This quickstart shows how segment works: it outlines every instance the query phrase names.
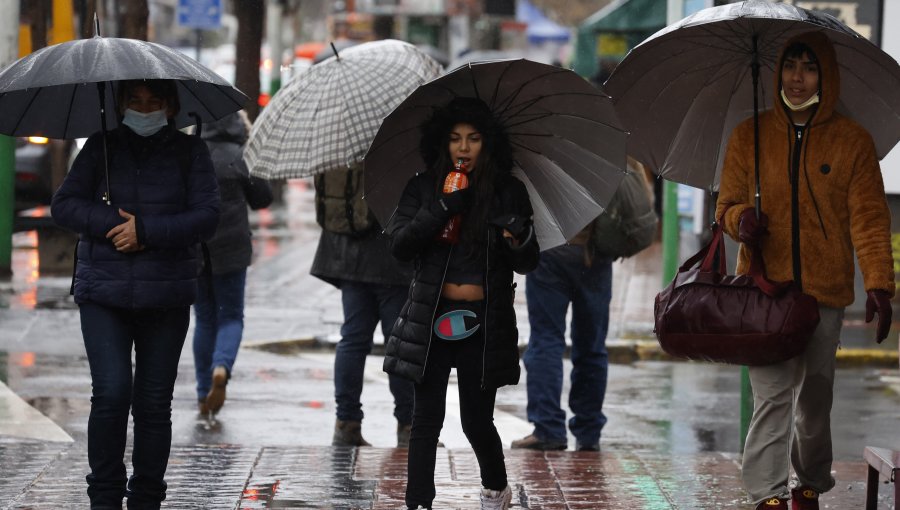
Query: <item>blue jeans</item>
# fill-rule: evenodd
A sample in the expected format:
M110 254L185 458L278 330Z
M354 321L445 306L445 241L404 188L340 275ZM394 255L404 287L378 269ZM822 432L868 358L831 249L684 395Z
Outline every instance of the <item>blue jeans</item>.
M344 322L341 328L342 337L336 348L334 370L336 413L337 419L343 421L362 421L364 415L360 398L362 391L366 357L371 352L375 327L381 322L383 335L387 339L407 297L408 288L403 286L374 284L346 281L341 281L341 288ZM413 402L413 382L398 376L389 375L389 387L394 399L394 415L400 424L407 425L412 422Z
M237 271L215 275L201 275L198 279L198 296L194 304L195 322L193 348L198 400L204 400L210 390L213 370L216 366L224 366L230 376L241 343L243 328L244 295L246 278L246 268Z
M171 405L179 360L189 323L189 306L167 309L119 309L84 302L80 306L81 326L92 379L91 407L88 424L88 459L91 472L86 478L92 508L121 507L122 499L127 492L129 509L158 509L165 498L166 486L164 479L171 443ZM134 419L134 440L132 457L133 473L126 485L126 469L124 464L129 408ZM132 374L132 347L135 353L135 366Z
M579 444L592 445L598 443L606 418L602 411L608 376L608 356L605 343L608 328L612 273L611 260L596 258L588 268L584 260L584 246L566 245L542 252L538 268L526 276L526 294L531 332L528 347L523 357L527 373L527 417L535 426L534 434L541 440L566 443L566 414L560 404L563 382L563 357L565 349L566 318L568 306L572 303L571 339L572 343L571 356L572 365L569 407L574 415L568 422L569 427Z

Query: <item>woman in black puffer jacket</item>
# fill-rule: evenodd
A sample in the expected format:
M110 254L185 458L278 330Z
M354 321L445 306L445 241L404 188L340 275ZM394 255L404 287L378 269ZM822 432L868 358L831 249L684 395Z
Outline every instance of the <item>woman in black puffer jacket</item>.
M513 306L514 294L513 272L524 273L536 268L539 250L531 222L533 211L524 184L511 175L512 162L511 149L503 128L496 122L487 105L478 99L458 98L439 111L423 127L421 151L429 170L409 180L397 210L387 229L392 238L392 253L400 260L414 260L416 269L407 300L387 342L384 369L390 373L405 376L415 382L415 404L408 459L407 506L430 508L435 495L434 476L436 448L443 421L450 369L457 368L463 429L478 458L481 471L483 508L506 508L511 497L500 439L492 420L497 387L519 382L518 334ZM443 184L453 162L459 162L468 170L469 188L443 194ZM458 243L444 242L436 239L449 219L461 213L462 229Z

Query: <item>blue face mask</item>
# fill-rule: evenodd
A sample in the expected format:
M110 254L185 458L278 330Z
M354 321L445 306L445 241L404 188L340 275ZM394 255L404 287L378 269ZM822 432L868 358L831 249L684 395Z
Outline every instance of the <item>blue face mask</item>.
M138 135L145 137L150 136L156 133L162 128L168 124L168 120L165 109L160 110L144 114L131 109L126 109L122 123L127 126Z

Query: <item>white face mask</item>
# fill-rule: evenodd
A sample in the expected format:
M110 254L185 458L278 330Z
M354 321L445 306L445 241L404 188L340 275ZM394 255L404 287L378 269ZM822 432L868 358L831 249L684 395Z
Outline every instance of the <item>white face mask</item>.
M782 89L780 94L783 102L790 110L795 112L804 111L820 101L818 92L813 95L807 100L803 103L799 105L795 105L789 100L785 94L784 90Z
M165 108L163 109L147 113L141 113L131 109L126 109L122 123L127 126L138 135L145 137L153 135L169 123L168 122Z

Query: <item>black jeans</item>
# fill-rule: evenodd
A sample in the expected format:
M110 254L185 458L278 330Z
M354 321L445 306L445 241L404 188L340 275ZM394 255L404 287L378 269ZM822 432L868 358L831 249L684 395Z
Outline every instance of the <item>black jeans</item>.
M189 307L165 309L124 309L84 303L80 307L81 325L92 378L92 402L88 425L88 459L91 472L86 478L92 508L120 508L127 491L129 509L158 509L165 498L166 484L164 480L171 444L171 405L179 360L189 323ZM133 473L126 486L126 469L124 464L129 408L134 418ZM135 367L132 375L132 347L135 352Z
M408 480L405 502L410 509L420 505L429 509L435 497L434 475L437 445L445 414L447 385L451 368L456 367L459 393L460 409L463 430L476 455L479 464L483 487L501 491L508 483L501 441L493 422L493 416L496 388L481 389L484 343L483 324L475 334L462 340L443 340L432 334L423 382L415 385L414 409L408 456ZM455 307L467 308L482 316L482 303L457 303L441 300L436 317ZM467 321L466 327L470 329L475 325Z

